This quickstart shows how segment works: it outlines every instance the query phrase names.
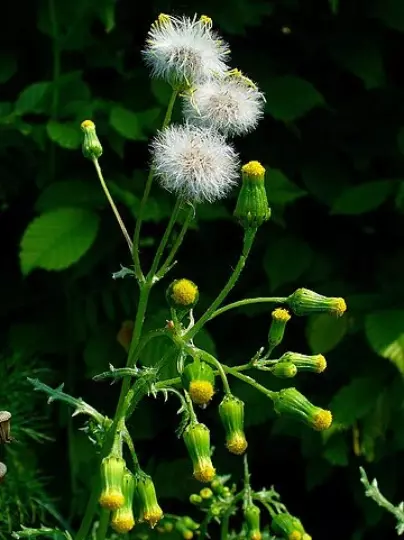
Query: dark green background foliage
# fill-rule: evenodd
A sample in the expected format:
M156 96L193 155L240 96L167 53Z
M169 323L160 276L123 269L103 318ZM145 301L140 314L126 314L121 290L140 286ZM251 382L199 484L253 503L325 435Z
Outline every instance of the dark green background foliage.
M243 160L258 159L268 167L267 186L274 218L260 230L249 263L231 298L259 295L285 295L302 285L324 294L347 297L348 314L339 320L323 316L291 320L283 349L326 354L329 366L325 374L301 376L295 384L317 404L332 408L336 425L323 436L273 416L271 403L235 382L233 391L246 401L250 463L256 486L276 484L291 512L299 514L313 538L352 539L395 538L392 520L364 497L357 466L364 463L371 476L376 475L385 494L397 502L404 496L402 461L404 445L403 377L404 373L404 85L402 55L404 44L404 8L402 0L208 0L132 2L128 0L46 0L37 2L8 2L2 11L2 44L0 58L0 215L2 236L1 333L3 345L1 407L21 411L21 420L37 410L50 414L51 425L42 429L55 440L39 445L22 430L12 452L3 457L29 481L20 483L22 506L32 497L43 512L52 508L75 524L79 521L92 476L92 448L80 431L80 418L73 420L59 403L48 409L24 382L27 370L47 367L42 378L86 399L106 413L112 413L119 386L91 382L91 375L124 363L125 354L115 339L122 322L133 317L137 302L135 285L130 279L113 281L110 274L129 262L124 243L91 166L81 155L79 123L86 118L95 120L104 149L101 165L124 218L133 229L148 164L147 140L161 121L170 90L160 82L150 81L140 55L147 30L159 12L209 15L231 44L233 63L257 81L267 98L266 115L255 134L236 141ZM182 442L175 439L176 406L151 399L143 403L130 424L143 466L153 474L165 510L191 513L186 497L196 488ZM171 278L186 276L198 283L201 291L200 312L221 288L238 256L242 233L231 216L236 194L224 203L199 207L196 224L188 235ZM265 342L271 308L263 305L230 313L210 323L202 340L228 364L244 363ZM142 259L147 262L170 214L173 198L156 188L149 203L142 247ZM241 462L224 451L216 399L200 416L212 429L216 464L221 472L240 476ZM11 500L1 498L2 531L20 525L11 465L9 477L0 490L8 490ZM168 317L161 283L153 293L147 325L160 324ZM26 508L23 518L26 525L41 519ZM142 360L146 363L159 356L159 343ZM21 238L36 217L44 216L25 237L20 255ZM268 376L264 383L278 389L279 384ZM43 493L41 477L47 477L47 499ZM48 524L58 519L54 511L45 518ZM38 266L62 271L37 270Z

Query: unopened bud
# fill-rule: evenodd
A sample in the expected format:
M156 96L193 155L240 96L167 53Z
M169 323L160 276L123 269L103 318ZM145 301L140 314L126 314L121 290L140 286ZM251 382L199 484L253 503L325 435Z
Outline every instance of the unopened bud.
M101 481L102 489L99 501L100 506L108 510L116 510L120 508L124 505L125 498L122 488L124 475L126 471L126 464L124 458L114 455L110 455L103 459L101 465Z
M84 138L82 146L83 155L87 158L92 160L96 160L102 155L103 151L101 144L96 133L96 128L94 123L90 120L86 120L81 123L81 128L84 134Z
M292 362L288 362L280 361L273 367L272 372L272 374L278 378L294 378L298 371L296 366Z
M331 426L332 420L332 415L330 411L321 408L314 405L303 395L295 388L287 388L275 393L274 402L274 408L277 413L281 414L285 414L295 418L305 423L317 431L322 431L327 429Z
M257 506L253 504L249 504L244 510L244 514L245 520L247 526L248 534L248 540L261 540L262 536L260 529L260 510Z
M271 350L277 346L282 342L287 322L289 321L291 317L289 313L286 309L281 308L277 308L271 313L272 320L268 336L268 343L270 350Z
M302 525L299 519L296 518L287 513L281 513L273 517L272 522L272 529L277 535L281 535L285 540L302 540L305 533Z
M139 516L139 520L148 522L151 528L154 528L158 521L163 518L163 513L158 503L154 484L150 476L142 472L139 472L136 477L135 498L137 502Z
M257 228L270 218L271 212L268 203L265 186L265 168L257 161L251 161L242 167L242 183L239 194L234 215L245 229L252 227Z
M213 494L213 493L211 489L206 487L200 490L200 497L205 500L212 498Z
M238 398L228 393L223 399L219 407L219 414L226 433L226 446L229 451L234 454L239 455L243 454L247 448L248 444L245 437L244 430L244 402Z
M215 378L214 373L210 365L198 359L196 359L185 366L182 375L182 383L184 388L188 391L193 403L200 405L207 405L214 395L214 384Z
M326 369L327 365L326 360L324 356L320 354L314 355L306 355L298 353L291 352L287 352L280 358L280 362L292 362L296 367L298 372L307 372L322 373Z
M212 481L216 473L215 469L212 464L211 458L210 439L210 433L208 428L203 424L194 422L188 425L183 434L183 438L192 462L193 464L193 474L195 478L201 482L208 482Z
M347 308L345 300L343 298L329 297L324 296L304 288L298 288L293 294L288 297L286 302L295 314L299 316L310 315L316 313L328 313L339 317L343 315Z
M187 312L195 306L199 298L199 293L197 285L190 280L183 278L182 279L174 280L169 286L166 292L166 298L170 307L180 312Z
M122 490L124 497L124 502L123 506L113 512L111 519L111 527L117 532L121 534L125 534L132 530L135 524L135 520L132 507L135 487L135 477L128 471L126 471L123 477L122 484Z

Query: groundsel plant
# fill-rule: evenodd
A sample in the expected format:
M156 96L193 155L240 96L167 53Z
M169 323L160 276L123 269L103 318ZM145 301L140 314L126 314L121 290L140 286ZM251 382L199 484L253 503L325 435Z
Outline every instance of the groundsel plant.
M288 512L273 489L254 491L250 484L246 455L248 444L244 429L245 403L231 391L231 379L236 378L265 395L279 415L287 415L317 431L327 430L332 422L331 412L314 405L293 386L275 392L255 380L254 372L265 371L280 379L291 379L301 372L322 373L327 366L323 355L310 356L291 351L275 359L272 353L282 341L291 315L303 316L321 312L336 316L342 316L347 306L342 298L326 297L301 287L287 297L249 298L226 304L225 300L242 273L258 230L270 217L265 185L265 168L256 160L240 166L235 148L226 140L227 136L245 133L253 129L261 115L264 98L254 83L227 65L229 48L212 29L212 22L207 16L180 19L161 14L152 26L146 41L144 56L153 76L165 78L172 85L172 95L162 128L151 143L151 166L133 235L129 234L105 182L99 162L103 150L92 120L82 122L84 156L91 160L129 249L132 265L114 274L114 279L132 277L139 289L138 304L130 339L120 339L128 352L126 367L114 367L94 377L95 381L121 381L121 391L114 415L107 417L82 399L70 396L63 391L63 386L53 389L36 379L30 381L34 388L49 395L49 401L62 400L86 418L84 429L97 448L98 469L80 528L73 536L75 540L83 540L93 536L98 540L146 528L164 533L174 530L186 540L197 534L201 540L208 538L208 529L212 522L220 523L222 538L307 540L311 538L299 520ZM204 313L197 312L198 286L186 277L174 280L166 286L167 322L165 326L146 333L143 329L151 289L169 273L190 223L198 212L198 202L211 202L226 196L238 182L240 186L234 213L243 235L240 257L227 281ZM195 479L205 485L189 499L205 514L200 524L188 516L164 515L152 478L142 470L127 422L133 412L147 396L155 397L160 394L179 400L181 419L177 431L187 450ZM262 302L274 305L264 346L245 364L231 367L194 344L194 338L211 320L241 306ZM143 216L155 177L175 198L172 214L150 267L146 270L140 259L139 246ZM222 440L228 451L244 458L244 486L239 492L235 486L227 486L228 478L217 475L209 427L198 421L198 408L208 407L215 393L221 395L217 411L223 426ZM171 344L167 353L150 367L142 367L142 353L147 343L163 335ZM179 95L184 101L184 124L170 125L172 110ZM15 537L53 535L52 529L25 529L15 533ZM242 528L237 532L230 530L229 521L240 505L243 516ZM169 380L162 377L162 367L168 363L176 368L177 375ZM182 225L173 242L169 242L180 214Z

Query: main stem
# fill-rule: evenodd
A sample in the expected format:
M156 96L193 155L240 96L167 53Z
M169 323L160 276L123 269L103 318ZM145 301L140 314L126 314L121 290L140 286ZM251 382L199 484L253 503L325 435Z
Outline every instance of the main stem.
M248 228L245 233L244 238L242 253L236 266L227 283L217 297L206 311L195 324L183 337L184 341L188 341L194 337L197 333L210 318L215 311L227 296L236 283L244 267L255 237L257 230L256 228Z
M152 185L154 176L154 168L151 166L140 205L139 214L136 222L134 236L133 247L132 251L133 255L135 271L138 281L144 281L144 276L141 268L139 250L139 245L142 221L143 219L144 213ZM178 94L178 90L174 89L171 96L163 123L162 128L163 130L168 125L171 120L174 105Z

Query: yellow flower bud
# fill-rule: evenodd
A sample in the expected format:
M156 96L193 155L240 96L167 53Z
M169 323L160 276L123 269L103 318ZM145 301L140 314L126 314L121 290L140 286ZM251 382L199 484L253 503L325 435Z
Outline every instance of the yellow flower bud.
M182 375L182 382L184 387L188 392L194 404L201 405L207 405L214 395L214 385L215 377L212 368L206 363L198 359L196 359L185 366Z
M302 421L317 431L322 431L327 429L331 426L332 420L332 415L330 411L322 409L314 405L295 388L286 388L276 393L274 399L274 407L276 412L280 414L286 414Z
M135 498L137 502L139 516L139 520L148 522L151 528L154 528L158 521L162 519L163 513L158 503L155 490L154 484L151 477L142 472L139 472L136 477Z
M171 283L167 290L166 295L167 300L170 306L175 309L180 311L192 309L198 301L199 297L199 293L197 285L190 280L183 278Z
M102 489L99 501L100 506L108 510L116 510L124 505L124 495L122 487L123 483L123 478L126 471L126 464L124 459L118 456L112 455L104 458L101 464L101 479Z
M310 356L292 352L286 352L280 359L281 362L292 362L296 367L298 372L307 372L322 373L326 369L327 365L326 359L323 355L319 354Z
M92 160L97 159L102 155L103 151L101 144L96 133L96 128L94 123L90 120L86 120L81 123L81 128L84 134L84 138L82 146L83 155L88 158Z
M193 474L196 479L204 483L212 481L216 473L215 469L212 464L210 454L211 454L210 445L210 433L208 428L204 424L198 423L190 423L184 431L183 438L193 464Z
M124 503L122 507L114 511L111 518L111 526L117 533L124 534L130 531L135 526L135 520L132 507L134 495L135 484L135 480L132 474L128 471L126 471L122 481L122 489L124 496Z
M271 212L268 203L265 186L265 168L257 161L252 161L242 166L242 183L239 194L234 215L245 229L250 227L255 228L261 225L270 218Z
M287 322L289 321L291 317L289 313L286 309L281 308L277 308L271 313L272 319L268 335L268 343L270 350L271 350L277 346L282 342Z
M226 446L229 451L234 454L239 455L243 454L247 448L248 444L245 437L244 430L244 402L230 394L224 397L219 407L219 414L226 433Z
M302 525L300 520L291 515L287 513L281 513L273 517L272 522L272 529L277 535L281 535L283 539L290 540L302 540L305 533Z
M297 316L309 315L320 312L327 313L338 316L342 316L345 312L347 308L345 300L343 298L329 297L324 296L304 288L300 288L287 298L287 304Z

